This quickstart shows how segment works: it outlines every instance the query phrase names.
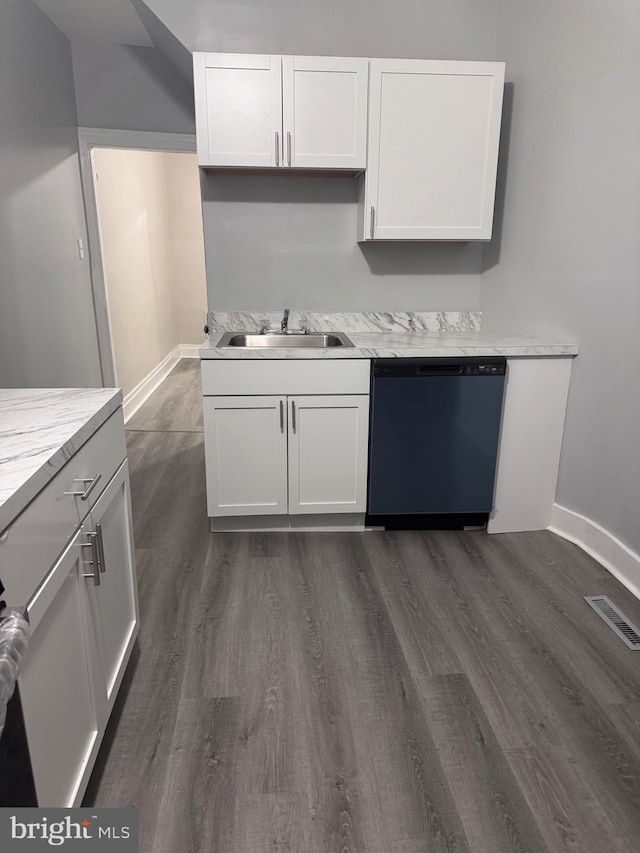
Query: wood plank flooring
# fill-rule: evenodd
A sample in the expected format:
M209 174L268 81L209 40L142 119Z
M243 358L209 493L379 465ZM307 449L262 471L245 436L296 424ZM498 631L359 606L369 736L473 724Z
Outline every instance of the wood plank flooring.
M425 851L575 851L593 853L640 850L640 661L583 601L583 595L606 593L639 625L640 603L581 550L548 532L488 536L483 532L380 532L328 534L208 534L197 361L184 360L132 420L128 434L142 620L140 636L84 804L139 807L142 853L264 853L275 850L296 853L417 853Z
M182 359L153 394L152 398L131 417L127 425L129 431L137 430L148 431L158 430L165 431L187 431L202 432L203 426L201 398L202 391L198 359Z

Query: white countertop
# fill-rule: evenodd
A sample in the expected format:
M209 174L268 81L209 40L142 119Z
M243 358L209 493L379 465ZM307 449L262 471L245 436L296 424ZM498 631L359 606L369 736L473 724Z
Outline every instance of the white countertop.
M122 403L121 389L0 389L0 534L8 526L65 464Z
M209 340L200 350L200 358L205 359L319 359L419 357L502 356L510 357L575 356L578 352L577 344L542 338L477 331L450 331L382 332L345 330L354 347L331 347L326 349L282 348L246 348L228 347L218 348L217 344L223 333L217 330L211 332Z

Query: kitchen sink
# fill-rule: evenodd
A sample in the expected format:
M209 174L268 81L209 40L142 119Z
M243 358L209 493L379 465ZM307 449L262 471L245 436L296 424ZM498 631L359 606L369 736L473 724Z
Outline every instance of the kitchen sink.
M323 348L343 346L348 347L354 346L347 336L342 333L334 332L326 333L288 334L254 334L226 332L216 346L221 347L266 348Z

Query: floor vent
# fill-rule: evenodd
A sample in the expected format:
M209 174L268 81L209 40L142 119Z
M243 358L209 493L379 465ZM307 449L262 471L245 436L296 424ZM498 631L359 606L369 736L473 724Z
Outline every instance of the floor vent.
M625 643L630 648L636 650L640 650L640 631L617 608L606 595L584 597L587 602Z

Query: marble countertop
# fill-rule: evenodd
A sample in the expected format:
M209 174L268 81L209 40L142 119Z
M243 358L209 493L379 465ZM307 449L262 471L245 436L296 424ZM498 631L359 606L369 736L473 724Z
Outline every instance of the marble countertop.
M324 349L272 348L238 348L232 347L216 348L223 332L212 330L207 344L200 349L200 358L205 359L320 359L419 357L499 356L515 357L548 356L575 356L579 348L573 343L541 338L478 331L365 331L344 329L354 347L335 347Z
M38 494L65 464L122 403L121 389L0 389L0 534Z

